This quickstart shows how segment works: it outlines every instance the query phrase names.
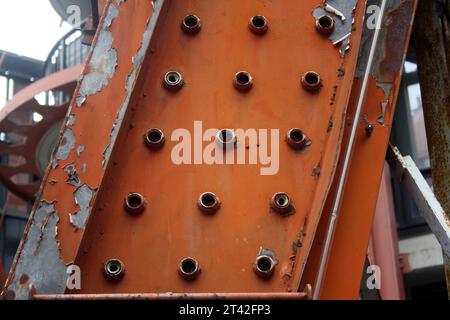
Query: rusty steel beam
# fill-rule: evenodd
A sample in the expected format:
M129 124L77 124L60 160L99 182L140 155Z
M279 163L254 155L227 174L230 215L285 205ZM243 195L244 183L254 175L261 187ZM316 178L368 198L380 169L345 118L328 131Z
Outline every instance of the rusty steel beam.
M369 48L365 69L362 78L361 88L359 90L351 127L351 131L349 135L347 145L343 153L341 170L338 175L338 179L335 198L333 199L333 203L330 214L330 219L328 223L321 256L317 277L315 282L314 299L319 299L323 286L326 268L327 268L330 252L338 218L339 210L341 207L345 186L350 169L350 164L353 153L356 138L364 103L365 103L371 76L371 73L377 49L379 49L379 40L381 32L382 21L385 15L387 3L386 0L380 1L380 7L374 33Z
M415 45L425 121L426 131L431 165L432 169L433 187L436 196L447 215L447 221L450 221L450 0L434 0L426 1L422 0L419 5L417 18L414 31L415 37ZM450 257L445 255L447 286L450 299Z
M355 150L350 163L350 170L345 187L343 198L324 281L320 299L358 299L362 276L374 214L376 206L383 169L402 73L405 54L408 47L417 1L413 0L388 1L386 15L383 23L377 52L371 74L371 79L355 142ZM347 125L344 132L343 145L347 145L351 130L351 124L354 117L361 78L364 74L374 30L366 24L361 47L349 109L346 115ZM315 283L317 276L317 267L319 263L329 219L333 201L331 197L327 199L326 210L321 219L302 283ZM380 4L380 0L369 0L367 6ZM336 181L329 194L333 195L337 188ZM338 166L342 166L343 159L341 158ZM365 21L370 21L370 14Z
M190 2L170 1L171 6L164 6L164 1L109 1L83 75L64 126L61 137L7 282L7 296L25 300L35 293L40 295L64 293L67 265L78 264L83 272L81 294L163 292L297 292L308 285L300 285L304 267L335 171L344 129L344 116L349 100L360 42L365 1L328 2L304 0L300 8L297 0L283 2L261 1L229 1L220 3L200 0ZM144 143L143 134L155 125L169 132L181 128L191 128L195 120L202 120L210 127L280 128L280 173L275 176L262 176L254 166L179 166L170 161L170 147L176 144L167 137L165 147L158 152L148 150L149 140ZM216 215L204 215L196 202L199 195L208 190L218 191L222 206ZM181 258L194 255L199 258L202 272L197 281L187 281L179 270ZM185 75L185 85L179 93L169 92L167 80L162 87L162 75L175 68ZM180 22L192 10L202 17L203 29L195 36L186 33ZM248 92L231 80L238 70L249 70L254 77L254 86ZM286 134L299 127L307 132L309 143L299 152ZM290 212L277 212L270 200L279 191L289 192ZM257 257L271 260L272 277L266 280L255 265ZM270 23L265 35L248 20L256 14L264 14ZM130 193L136 198L146 197L149 201L141 203L145 213L139 217L126 199ZM330 15L324 23L336 24L332 35L319 28L317 20L324 15ZM122 280L113 282L109 262L121 271ZM239 147L245 151L262 146L240 143ZM155 24L160 10L164 19ZM340 10L329 11L331 2Z

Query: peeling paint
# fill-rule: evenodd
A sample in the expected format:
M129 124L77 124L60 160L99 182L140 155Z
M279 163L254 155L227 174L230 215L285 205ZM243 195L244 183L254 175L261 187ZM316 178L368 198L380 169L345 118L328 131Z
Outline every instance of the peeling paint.
M67 121L67 126L73 126L75 124L76 120L76 115L72 114L70 114Z
M79 157L81 154L82 153L85 151L85 146L83 145L79 145L77 149L77 156Z
M336 0L325 0L325 7L318 7L313 11L313 15L316 19L324 15L331 14L335 22L335 30L329 37L333 44L336 45L341 44L340 52L341 56L344 56L350 45L350 38L352 31L354 20L353 15L357 4L357 0L348 0L344 1Z
M31 226L24 242L15 270L13 279L9 289L15 293L15 299L22 300L29 299L29 289L32 285L38 294L48 294L63 293L65 289L66 277L66 266L61 259L59 253L59 245L56 240L57 230L57 224L59 220L59 216L54 207L55 204L42 201L32 218Z
M385 122L385 116L386 112L389 102L388 100L381 102L381 110L382 114L378 117L377 121L381 124L383 125Z
M71 151L75 146L75 137L71 128L66 127L63 133L62 138L57 151L56 155L56 159L59 160L67 160ZM51 166L55 165L54 161Z
M326 3L326 4L324 9L328 12L332 13L339 17L342 21L345 21L346 19L346 17L342 12L335 8L330 5L331 4Z
M398 46L405 43L408 36L407 30L410 28L410 18L413 14L414 8L414 1L406 0L391 0L387 7L387 14L382 28L380 34L379 50L377 50L374 60L374 67L372 71L373 76L378 80L377 86L381 88L385 91L386 97L389 97L393 87L393 83L398 72L402 67L404 62L405 54L404 50L398 50Z
M115 6L111 4L108 9L105 19L90 60L88 66L88 73L83 75L76 102L77 106L81 107L86 99L86 97L94 94L100 91L104 87L108 85L109 81L114 75L117 63L117 51L112 46L114 40L112 34L109 29L114 19L119 16L119 11Z
M64 172L68 174L68 178L67 178L66 182L70 185L77 187L80 185L80 181L76 168L75 163L71 163L71 164L65 166L63 170L64 170Z
M52 169L56 169L59 165L58 160L56 159L52 159L51 164Z
M87 218L91 209L92 201L96 193L96 190L91 189L88 185L84 184L77 189L74 194L75 198L75 202L81 210L74 214L70 214L70 223L78 229L84 229L86 224Z
M160 0L154 4L154 10L152 18L149 21L146 29L143 34L143 37L141 42L141 46L132 60L133 66L133 70L127 79L125 88L126 90L126 96L120 108L111 131L109 145L104 149L102 165L105 168L109 160L122 123L132 95L134 86L137 79L139 69L146 55L157 21L163 5L164 1Z
M392 89L394 80L403 64L405 56L403 49L399 50L397 47L404 44L408 35L407 31L410 26L410 18L414 9L414 1L406 0L392 0L387 3L385 19L383 21L380 33L377 51L375 53L373 67L371 73L373 77L377 80L377 87L383 89L386 97L389 97ZM365 44L372 42L374 30L370 30L365 26L359 55L358 64L355 74L356 77L362 77L368 60L370 46ZM369 0L367 5L378 5L378 0ZM379 120L384 122L384 111Z

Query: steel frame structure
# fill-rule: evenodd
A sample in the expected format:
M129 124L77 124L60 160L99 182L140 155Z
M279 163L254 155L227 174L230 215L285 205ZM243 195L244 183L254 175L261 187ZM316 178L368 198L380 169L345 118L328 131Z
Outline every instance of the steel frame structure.
M404 60L418 0L374 1L302 1L300 7L297 1L229 1L220 4L209 1L118 1L107 2L84 70L62 128L60 139L42 184L3 294L7 298L67 299L124 298L149 299L172 298L312 298L311 287L319 299L357 299ZM274 177L261 176L254 166L210 166L205 164L178 166L170 162L170 132L180 128L190 128L196 119L215 128L280 128L280 173ZM204 215L197 206L197 196L210 190L221 197L221 205L217 213ZM177 275L178 262L191 255L200 261L202 271L195 280ZM167 137L163 149L149 150L141 137L152 127L162 128ZM278 214L270 202L271 195L286 191L292 204L288 215ZM255 81L246 93L233 88L232 74L246 69ZM79 265L83 273L81 290L67 290L67 266ZM162 75L175 69L187 81L174 92L161 85ZM284 134L300 127L308 141L299 151L284 141ZM195 34L179 26L185 16L193 13L202 20ZM381 5L384 13L378 32L368 24L374 13L366 9ZM130 193L143 195L141 215L130 215ZM272 261L271 274L253 271L260 257ZM249 17L262 17L269 26L262 32L256 23L248 28ZM120 263L121 276L115 279L107 266L112 261ZM323 16L330 17L335 31L330 34L320 22ZM244 151L262 147L244 140L236 145ZM320 76L312 93L306 82L311 74ZM328 232L331 212L339 212L332 234ZM327 233L329 250L325 262L323 243ZM336 207L334 194L340 189L342 198ZM369 73L363 72L371 59ZM317 273L321 264L324 276Z

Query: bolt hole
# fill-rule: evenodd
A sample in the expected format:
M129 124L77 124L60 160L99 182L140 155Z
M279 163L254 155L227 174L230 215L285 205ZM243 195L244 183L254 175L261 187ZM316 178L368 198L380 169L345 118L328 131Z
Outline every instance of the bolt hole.
M200 272L200 268L199 263L194 259L189 257L184 259L180 262L179 269L179 274L184 278L187 280L192 280L196 278Z
M148 130L145 135L145 142L149 148L158 148L162 146L165 142L165 138L164 134L161 129L153 128L149 130Z
M131 193L126 197L125 202L125 208L129 213L133 214L137 214L142 212L145 208L145 200L143 196L137 193Z
M287 142L291 148L296 149L302 149L307 145L308 141L306 136L303 132L303 131L297 128L294 128L289 131L286 137Z
M247 72L245 71L241 71L237 73L236 74L234 78L234 85L238 90L243 91L247 91L251 88L253 84L253 80L251 75Z
M233 142L235 137L233 132L232 131L227 129L222 129L219 134L219 138L220 142L225 143L229 143Z
M260 16L256 16L252 18L252 23L255 27L259 28L263 28L266 24L266 21L264 17Z
M250 81L250 75L248 73L244 72L240 72L236 77L237 82L242 85L245 85L249 83Z
M274 195L271 200L271 206L272 210L279 214L283 216L288 215L288 214L293 212L293 208L290 197L285 193L283 192L279 192Z
M217 204L217 200L215 196L216 195L214 195L210 193L207 193L202 195L201 200L202 205L209 208L214 206Z
M217 133L216 138L217 143L226 151L231 149L235 147L237 142L235 134L232 130L226 129L222 129Z
M327 16L323 16L319 18L319 23L322 28L326 28L326 29L330 28L333 24L333 19L331 17Z
M170 75L169 73L167 80L168 78L168 82L172 84L176 84L179 80L179 76L177 74L173 73L171 73Z
M179 72L175 71L169 71L164 75L164 79L163 83L166 88L173 91L179 90L184 85L184 81L182 76Z
M191 274L195 272L197 268L197 265L195 261L191 259L187 259L182 262L182 266L181 267L183 272L187 274Z
M183 19L182 24L182 29L187 33L194 34L198 32L200 30L201 26L201 20L195 15L188 15Z
M135 194L128 196L128 202L129 206L133 208L137 208L141 206L143 202L142 196Z
M319 76L315 73L308 73L305 78L308 84L313 85L317 85L319 82Z
M321 85L321 79L320 75L317 72L311 71L304 73L301 80L303 88L309 91L317 91L320 89Z
M184 22L187 27L192 28L198 26L199 20L199 18L193 15L189 15L185 17Z
M263 256L258 259L257 265L258 269L262 271L263 272L269 272L272 267L272 259L268 257Z
M287 195L285 194L281 194L277 195L275 200L277 205L281 207L285 207L289 205L289 199Z
M327 15L325 15L320 17L319 17L316 22L316 27L319 32L325 35L327 35L331 34L334 30L335 26L335 22L333 18Z
M120 260L116 259L112 259L108 261L107 262L104 267L104 273L106 277L112 280L117 280L121 277L123 276L124 270L124 266L122 262Z
M303 141L305 137L304 136L303 132L300 130L292 130L290 133L290 138L295 142L299 142Z
M267 278L271 276L273 274L275 267L275 263L276 263L272 257L265 255L260 255L262 256L258 256L254 264L254 270L257 275L263 278Z
M108 266L108 271L111 273L115 273L120 270L120 269L119 265L118 265L114 263L110 263Z
M162 136L161 132L157 131L151 131L147 136L150 141L153 142L157 142L161 141L162 137Z
M260 35L266 33L268 29L268 24L267 20L264 16L258 15L251 18L249 23L249 27L251 30L253 32Z
M220 206L220 201L218 197L213 193L211 192L207 192L200 195L198 203L199 207L202 211L210 213L218 210Z

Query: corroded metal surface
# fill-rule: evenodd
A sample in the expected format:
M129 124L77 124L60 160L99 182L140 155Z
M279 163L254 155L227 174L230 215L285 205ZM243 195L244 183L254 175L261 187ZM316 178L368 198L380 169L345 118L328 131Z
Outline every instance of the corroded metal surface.
M33 299L38 300L244 300L248 301L269 300L306 300L310 299L310 295L307 293L208 293L204 294L200 293L185 294L179 293L162 293L160 294L82 294L68 295L70 294L62 295L37 295L33 296Z
M365 104L361 118L347 180L342 205L332 247L321 298L326 299L358 299L360 284L379 188L400 84L404 58L407 49L417 1L413 0L404 1L389 1L380 39L380 47L374 65ZM363 35L355 81L352 93L349 109L346 117L348 125L344 133L343 144L348 140L350 128L355 110L356 99L359 91L360 79L366 64L369 47L373 31L366 29ZM309 259L303 282L314 283L316 278L316 269L319 262L322 245L328 219L327 214L323 214ZM331 199L328 198L324 213L331 212ZM366 129L370 125L374 128L369 137ZM368 6L380 4L378 0L368 2ZM337 186L333 185L330 194L334 193Z
M84 72L62 130L60 139L7 283L9 297L26 298L33 294L62 294L66 275L64 267L76 263L82 269L82 290L73 293L174 292L297 292L305 263L335 170L344 126L343 118L349 99L362 29L364 2L359 0L354 10L327 13L353 23L346 55L315 29L314 9L324 6L323 1L283 1L230 1L218 3L209 1L110 1L105 11ZM260 175L271 168L243 165L177 165L171 161L170 151L177 143L168 140L158 153L147 149L142 137L149 128L160 127L169 134L180 127L190 130L197 120L202 120L205 128L243 128L280 129L281 135L272 137L280 142L279 172L275 175ZM270 252L277 264L272 278L262 280L253 271L254 261L260 252ZM194 282L186 282L176 273L179 260L194 255L203 270ZM270 212L270 198L279 191L289 193L295 213L285 217ZM208 191L216 193L221 199L221 209L213 216L203 215L197 208L198 195ZM123 205L124 197L133 192L141 192L147 201L146 210L138 216L129 216ZM306 132L310 142L305 150L294 152L284 140L285 134L297 126ZM127 271L120 281L112 282L103 276L101 264L113 258L122 260ZM173 69L181 71L186 82L179 92L168 92L161 84L162 75ZM202 19L202 29L195 37L184 34L180 26L183 17L193 12ZM232 76L241 70L248 70L255 81L250 91L243 93L233 89ZM248 28L249 17L263 14L269 22L268 33L257 37ZM317 93L302 90L299 79L309 71L317 71L321 79ZM236 149L246 152L264 146L240 143ZM50 274L57 283L50 284L45 277ZM37 243L40 250L33 251Z
M420 213L424 218L441 246L444 254L448 257L450 256L450 223L443 208L437 199L431 188L410 156L403 157L399 150L396 148L392 148L389 153L396 178L400 180L407 191L411 196L415 203Z
M419 73L423 107L433 180L434 191L446 213L448 221L450 221L450 61L450 4L448 0L442 1L422 1L418 9L418 18L415 27L415 44ZM446 263L448 293L450 298L450 257L446 258ZM428 28L423 28L424 24Z

